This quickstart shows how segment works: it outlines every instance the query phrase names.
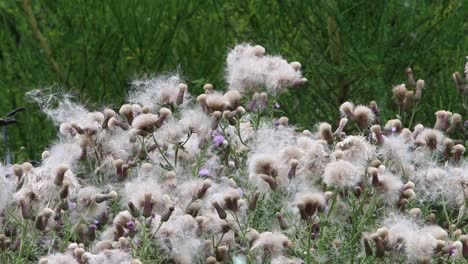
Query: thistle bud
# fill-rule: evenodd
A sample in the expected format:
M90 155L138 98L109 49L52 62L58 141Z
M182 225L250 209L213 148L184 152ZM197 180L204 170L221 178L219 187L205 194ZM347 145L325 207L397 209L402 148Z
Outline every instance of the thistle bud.
M209 264L216 264L218 263L215 257L211 256L210 256L206 259L206 263Z
M111 117L108 122L107 124L108 128L119 127L123 130L128 130L129 128L129 127L128 123L125 123L120 121L115 117Z
M215 208L220 219L226 219L227 215L225 211L220 205L217 201L213 201L212 204L214 208Z
M240 196L239 192L237 190L233 189L229 190L224 196L224 198L225 208L229 210L234 212L238 210L239 206L238 201L239 203Z
M203 87L203 88L205 92L205 94L209 94L213 92L214 88L212 84L208 83L206 83Z
M271 190L276 190L278 187L278 182L277 184L276 179L268 175L264 174L260 174L260 176L269 186Z
M423 90L425 85L425 81L420 79L419 79L416 84L415 92L414 96L414 100L416 101L420 101L422 97L422 90Z
M128 242L127 238L123 237L120 237L118 241L118 248L120 249L124 249L128 248Z
M374 134L376 138L376 140L378 144L382 144L384 140L381 130L381 129L380 125L373 125L370 129Z
M434 213L430 213L432 214L429 214L428 218L428 222L431 224L435 224L436 222L436 215Z
M463 246L462 249L463 256L466 257L468 256L468 236L466 235L461 235L459 239Z
M30 219L32 218L31 213L30 205L26 199L23 198L19 200L19 203L22 217L24 218L22 219Z
M393 88L392 91L398 105L402 105L405 97L405 95L407 91L406 86L405 84L400 84L402 85L398 85Z
M333 139L332 128L330 124L326 123L321 123L319 127L319 131L320 137L326 141L327 141L328 144L333 144Z
M226 222L222 224L221 228L221 232L224 234L230 231L231 230L230 225Z
M408 199L410 199L414 197L415 197L415 191L414 193L413 189L408 189L404 191L403 192L403 196Z
M369 107L375 116L376 118L376 123L380 123L379 122L380 111L376 102L377 101L372 101L369 103Z
M444 156L447 161L449 159L453 149L454 145L453 141L449 138L445 138L447 139L444 139L444 148L445 146L444 152Z
M198 199L202 199L205 195L212 184L211 180L207 179L203 181L203 184L199 191L198 191L196 196L193 198Z
M252 196L249 202L249 206L248 207L250 211L252 211L256 209L258 201L260 194L259 190L258 192L257 190Z
M313 137L313 134L308 130L306 129L302 131L302 134L307 137Z
M276 217L278 221L280 227L283 231L288 229L288 224L281 213L279 212L277 212L276 215Z
M456 162L460 161L462 156L463 156L466 150L466 149L463 145L459 144L458 144L453 147L453 154L454 152L453 158Z
M410 209L408 213L409 213L409 215L415 218L420 218L422 216L422 212L420 208L414 208Z
M228 90L223 96L223 97L228 103L229 109L235 111L240 105L241 101L241 94L239 91L235 90Z
M54 183L58 186L62 186L65 174L69 169L69 167L65 164L60 164L56 169L56 175Z
M415 184L411 181L409 181L405 184L403 189L405 190L409 189L413 189L415 188Z
M371 109L366 106L360 105L353 110L353 113L354 119L356 123L360 128L365 129L369 127L374 121L375 120L375 116Z
M124 236L125 232L125 230L121 224L115 224L114 227L115 227L114 234L114 241L118 241L119 238L123 236Z
M182 83L180 85L179 83L178 89L179 87L178 97L177 95L176 103L177 105L181 105L182 104L184 99L184 95L187 89L187 85Z
M407 68L406 70L407 78L407 84L410 86L415 86L415 82L412 69L411 68Z
M193 202L187 207L186 212L186 214L188 214L192 216L192 217L196 217L197 216L199 212L202 207L201 206L198 202Z
M108 200L112 200L116 198L117 198L117 193L114 191L112 191L107 194L96 195L95 200L96 203L100 203L104 202Z
M295 178L296 174L297 167L299 163L296 159L292 159L290 162L291 167L288 173L288 177L290 180L294 178Z
M216 130L217 129L219 124L219 120L221 119L222 115L223 114L219 111L214 111L212 114L212 121L211 128L212 130Z
M371 168L372 167L378 168L381 164L382 166L382 162L380 160L376 159L374 160L372 160L370 164Z
M344 103L340 105L339 110L343 118L349 118L353 120L354 118L354 113L353 115L354 108L354 104L353 104L350 102L344 102Z
M124 161L121 159L117 159L113 161L113 163L116 169L116 173L118 177L119 180L126 178L127 174L127 169L124 165Z
M81 135L85 134L86 131L79 126L75 123L70 123L70 125L77 133Z
M290 63L291 67L295 70L296 70L296 71L300 69L302 65L301 64L300 62L294 61Z
M434 125L434 129L437 129L442 131L446 131L450 126L450 122L452 115L452 113L448 111L442 110L440 110L435 113L436 117L436 121Z
M403 102L403 108L405 111L409 111L413 105L414 92L412 91L407 91L405 94L405 96Z
M125 104L123 105L122 105L119 111L120 114L125 116L127 120L128 124L132 124L134 116L133 115L133 109L131 105L129 104Z
M104 119L101 125L102 127L102 128L106 129L108 128L109 120L117 115L115 111L111 109L107 108L105 109L104 110Z
M161 216L161 220L159 221L163 222L167 222L172 214L175 208L172 206L170 207L169 207L167 212L163 215Z
M24 172L22 166L20 165L15 164L14 166L13 164L13 173L18 179L18 183L21 180L23 173Z
M346 118L341 118L339 124L339 125L335 132L334 133L335 136L340 137L342 133L345 128L348 121L348 119Z
M143 216L146 218L150 217L152 214L153 208L155 204L155 203L152 198L152 194L150 193L146 193L144 194L143 209Z
M78 261L81 261L83 256L86 252L83 248L79 247L74 249L73 253L75 257Z
M358 198L361 196L362 192L362 188L359 186L355 186L353 190L354 195Z
M217 248L216 247L215 252L216 260L220 262L225 262L223 261L227 260L228 254L228 247L225 246L221 246Z
M164 108L164 107L160 109L160 115L158 120L156 121L155 126L156 128L160 128L162 125L165 119L171 115L172 115L172 113L168 108Z
M9 248L11 244L11 240L4 235L5 234L0 234L0 251L5 251Z
M95 241L96 237L96 232L95 232L97 228L97 226L93 224L92 224L88 226L88 236L90 241Z
M287 117L283 116L284 117L280 117L278 120L279 124L282 126L287 126L289 122L289 119Z
M146 106L146 105L141 108L141 113L144 114L149 114L147 113L151 112L151 108L148 107L150 106Z
M455 83L457 90L461 93L465 92L464 91L464 82L459 72L456 72L452 74L452 77Z
M401 121L398 119L391 119L386 123L385 128L386 131L390 131L393 134L399 134L402 130L403 129Z
M40 214L36 215L35 219L34 224L37 230L38 229L40 231L44 231L46 227L46 224L48 223L44 223L43 218L43 213L38 213Z
M454 113L451 117L450 124L449 128L446 131L447 134L453 133L457 128L459 128L463 131L465 130L463 125L462 122L462 117L460 114L456 113Z
M368 174L371 178L372 182L372 186L377 187L381 186L383 184L380 181L379 176L378 178L379 169L378 169L374 167L369 167L368 170Z
M456 229L453 233L454 240L455 239L459 239L463 233L461 229Z
M202 94L197 97L197 101L200 105L205 113L208 112L208 108L206 102L207 96L206 94Z
M306 220L310 219L318 210L320 212L324 210L326 202L325 197L322 195L317 193L313 193L303 196L301 199L297 204L297 208L298 208L300 213L301 219Z
M69 193L69 188L70 184L69 183L65 183L61 189L59 193L59 197L62 199L66 199L68 197Z
M136 207L134 203L130 201L129 203L128 201L129 212L130 210L130 212L133 217L138 218L141 214L140 210Z

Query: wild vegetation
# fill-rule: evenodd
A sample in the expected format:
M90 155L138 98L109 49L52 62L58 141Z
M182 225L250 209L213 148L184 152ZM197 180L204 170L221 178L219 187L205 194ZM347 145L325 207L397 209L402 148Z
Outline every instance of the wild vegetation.
M468 163L465 156L466 125L461 114L440 110L433 115L434 125L421 125L415 116L426 95L426 82L408 67L406 79L391 88L396 118L384 119L381 106L374 101L362 106L348 101L335 110L342 116L330 123L320 122L311 130L298 129L281 111L281 94L304 87L308 81L301 71L303 65L296 61L289 62L280 56L269 55L263 46L243 43L234 47L227 55L225 72L228 90L224 92L209 83L203 84L204 94L192 96L189 85L178 75L147 76L133 81L125 103L116 109L103 107L96 111L90 110L68 94L53 88L29 91L27 97L35 101L58 129L58 140L44 151L38 164L27 162L1 167L0 196L1 223L0 246L2 263L38 262L42 264L69 263L345 263L361 262L464 263L468 257L467 212ZM467 100L468 62L463 73L453 73L454 86L462 99Z
M293 123L305 129L310 129L318 122L334 122L339 116L336 110L340 104L348 100L361 105L375 99L382 109L381 116L386 119L395 118L391 87L405 79L405 69L411 67L417 76L427 81L424 99L420 104L415 118L424 125L432 125L434 112L441 109L465 114L450 76L464 64L468 42L468 9L465 0L379 1L281 1L259 0L223 1L107 0L95 1L79 0L9 0L0 2L0 119L17 107L25 106L28 110L17 115L18 125L9 126L9 143L13 160L17 162L39 160L41 151L56 137L52 123L39 113L36 105L25 100L24 94L30 90L54 84L76 95L76 100L96 110L102 105L116 109L124 103L130 80L157 73L178 72L187 83L193 96L201 94L205 83L212 83L219 91L228 89L224 77L225 55L229 48L243 42L261 43L270 52L283 55L291 60L300 60L303 65L302 71L309 81L301 88L281 96L281 107ZM3 158L5 149L2 144L0 153Z

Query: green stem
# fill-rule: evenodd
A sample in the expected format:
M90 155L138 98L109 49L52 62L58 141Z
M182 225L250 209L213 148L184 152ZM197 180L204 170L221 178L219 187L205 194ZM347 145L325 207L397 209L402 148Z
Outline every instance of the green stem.
M167 158L160 147L153 133L151 134L157 148L160 153L168 165L171 169L174 169L174 165L173 167L170 162L169 162Z
M24 244L26 240L28 224L28 221L24 219L22 219L22 225L21 236L20 247L18 255L18 258L21 260L23 256L22 257L24 249Z
M408 128L410 128L411 129L414 119L416 111L417 105L417 103L416 103L414 104L413 104L411 117L410 120Z
M338 193L336 190L333 196L332 203L327 214L327 220L331 214L332 211L334 207L335 203L337 199Z
M306 263L309 264L311 263L311 253L310 255L312 239L311 238L313 230L311 223L307 223L307 227L309 230L307 240L307 248Z
M162 225L164 222L161 221L157 228L152 234L150 237L151 240L153 237L155 237L155 236L160 229Z
M237 120L236 118L236 133L238 136L241 143L250 150L250 147L243 141L240 130L240 120Z

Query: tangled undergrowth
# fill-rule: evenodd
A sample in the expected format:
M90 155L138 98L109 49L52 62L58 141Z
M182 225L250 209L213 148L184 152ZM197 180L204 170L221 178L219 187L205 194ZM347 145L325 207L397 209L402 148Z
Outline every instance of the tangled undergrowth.
M204 86L205 93L193 99L179 75L151 77L133 81L126 103L117 112L109 108L91 112L67 95L37 89L28 94L59 128L59 140L42 154L42 161L36 164L28 162L1 167L0 217L0 258L2 263L38 262L42 264L76 263L236 263L391 263L400 262L423 263L465 263L468 256L467 213L468 162L465 157L466 126L461 115L443 110L436 112L435 126L429 128L417 123L415 116L425 88L424 80L415 80L411 69L407 70L408 82L394 87L396 119L381 120L377 103L373 101L367 106L344 102L339 109L342 117L334 130L331 124L319 123L314 130L298 130L282 114L276 97L289 89L296 89L307 81L301 74L299 62L288 62L279 56L266 55L264 47L245 44L234 47L227 56L226 78L229 90L223 94L210 84ZM461 95L466 99L468 91L467 81L456 72L453 77Z

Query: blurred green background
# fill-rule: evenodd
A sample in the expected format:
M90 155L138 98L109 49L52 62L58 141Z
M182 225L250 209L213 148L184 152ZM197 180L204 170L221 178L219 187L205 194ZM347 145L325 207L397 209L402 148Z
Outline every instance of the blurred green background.
M340 1L336 0L324 1L241 0L237 1L127 0L0 0L0 116L19 106L26 106L28 111L17 116L20 124L9 129L14 160L37 159L43 149L55 139L55 127L39 112L38 107L25 101L24 94L29 90L56 84L78 94L80 101L97 110L103 105L118 107L124 100L129 81L136 76L180 70L188 82L190 93L199 94L205 82L211 82L220 90L226 87L223 77L226 53L230 47L245 41L263 45L270 54L281 54L290 61L296 60L302 63L304 76L310 80L307 85L282 97L280 103L293 122L310 129L317 121L337 122L339 104L346 100L364 104L375 99L387 118L394 109L391 92L392 86L406 81L405 67L412 66L417 79L425 79L426 83L421 110L416 114L416 119L427 124L433 123L435 110L440 109L462 112L462 105L451 78L451 72L462 71L468 52L468 1L458 0L422 1ZM37 27L43 35L42 43L33 29L32 20L37 21ZM4 154L5 146L1 143L0 154Z

